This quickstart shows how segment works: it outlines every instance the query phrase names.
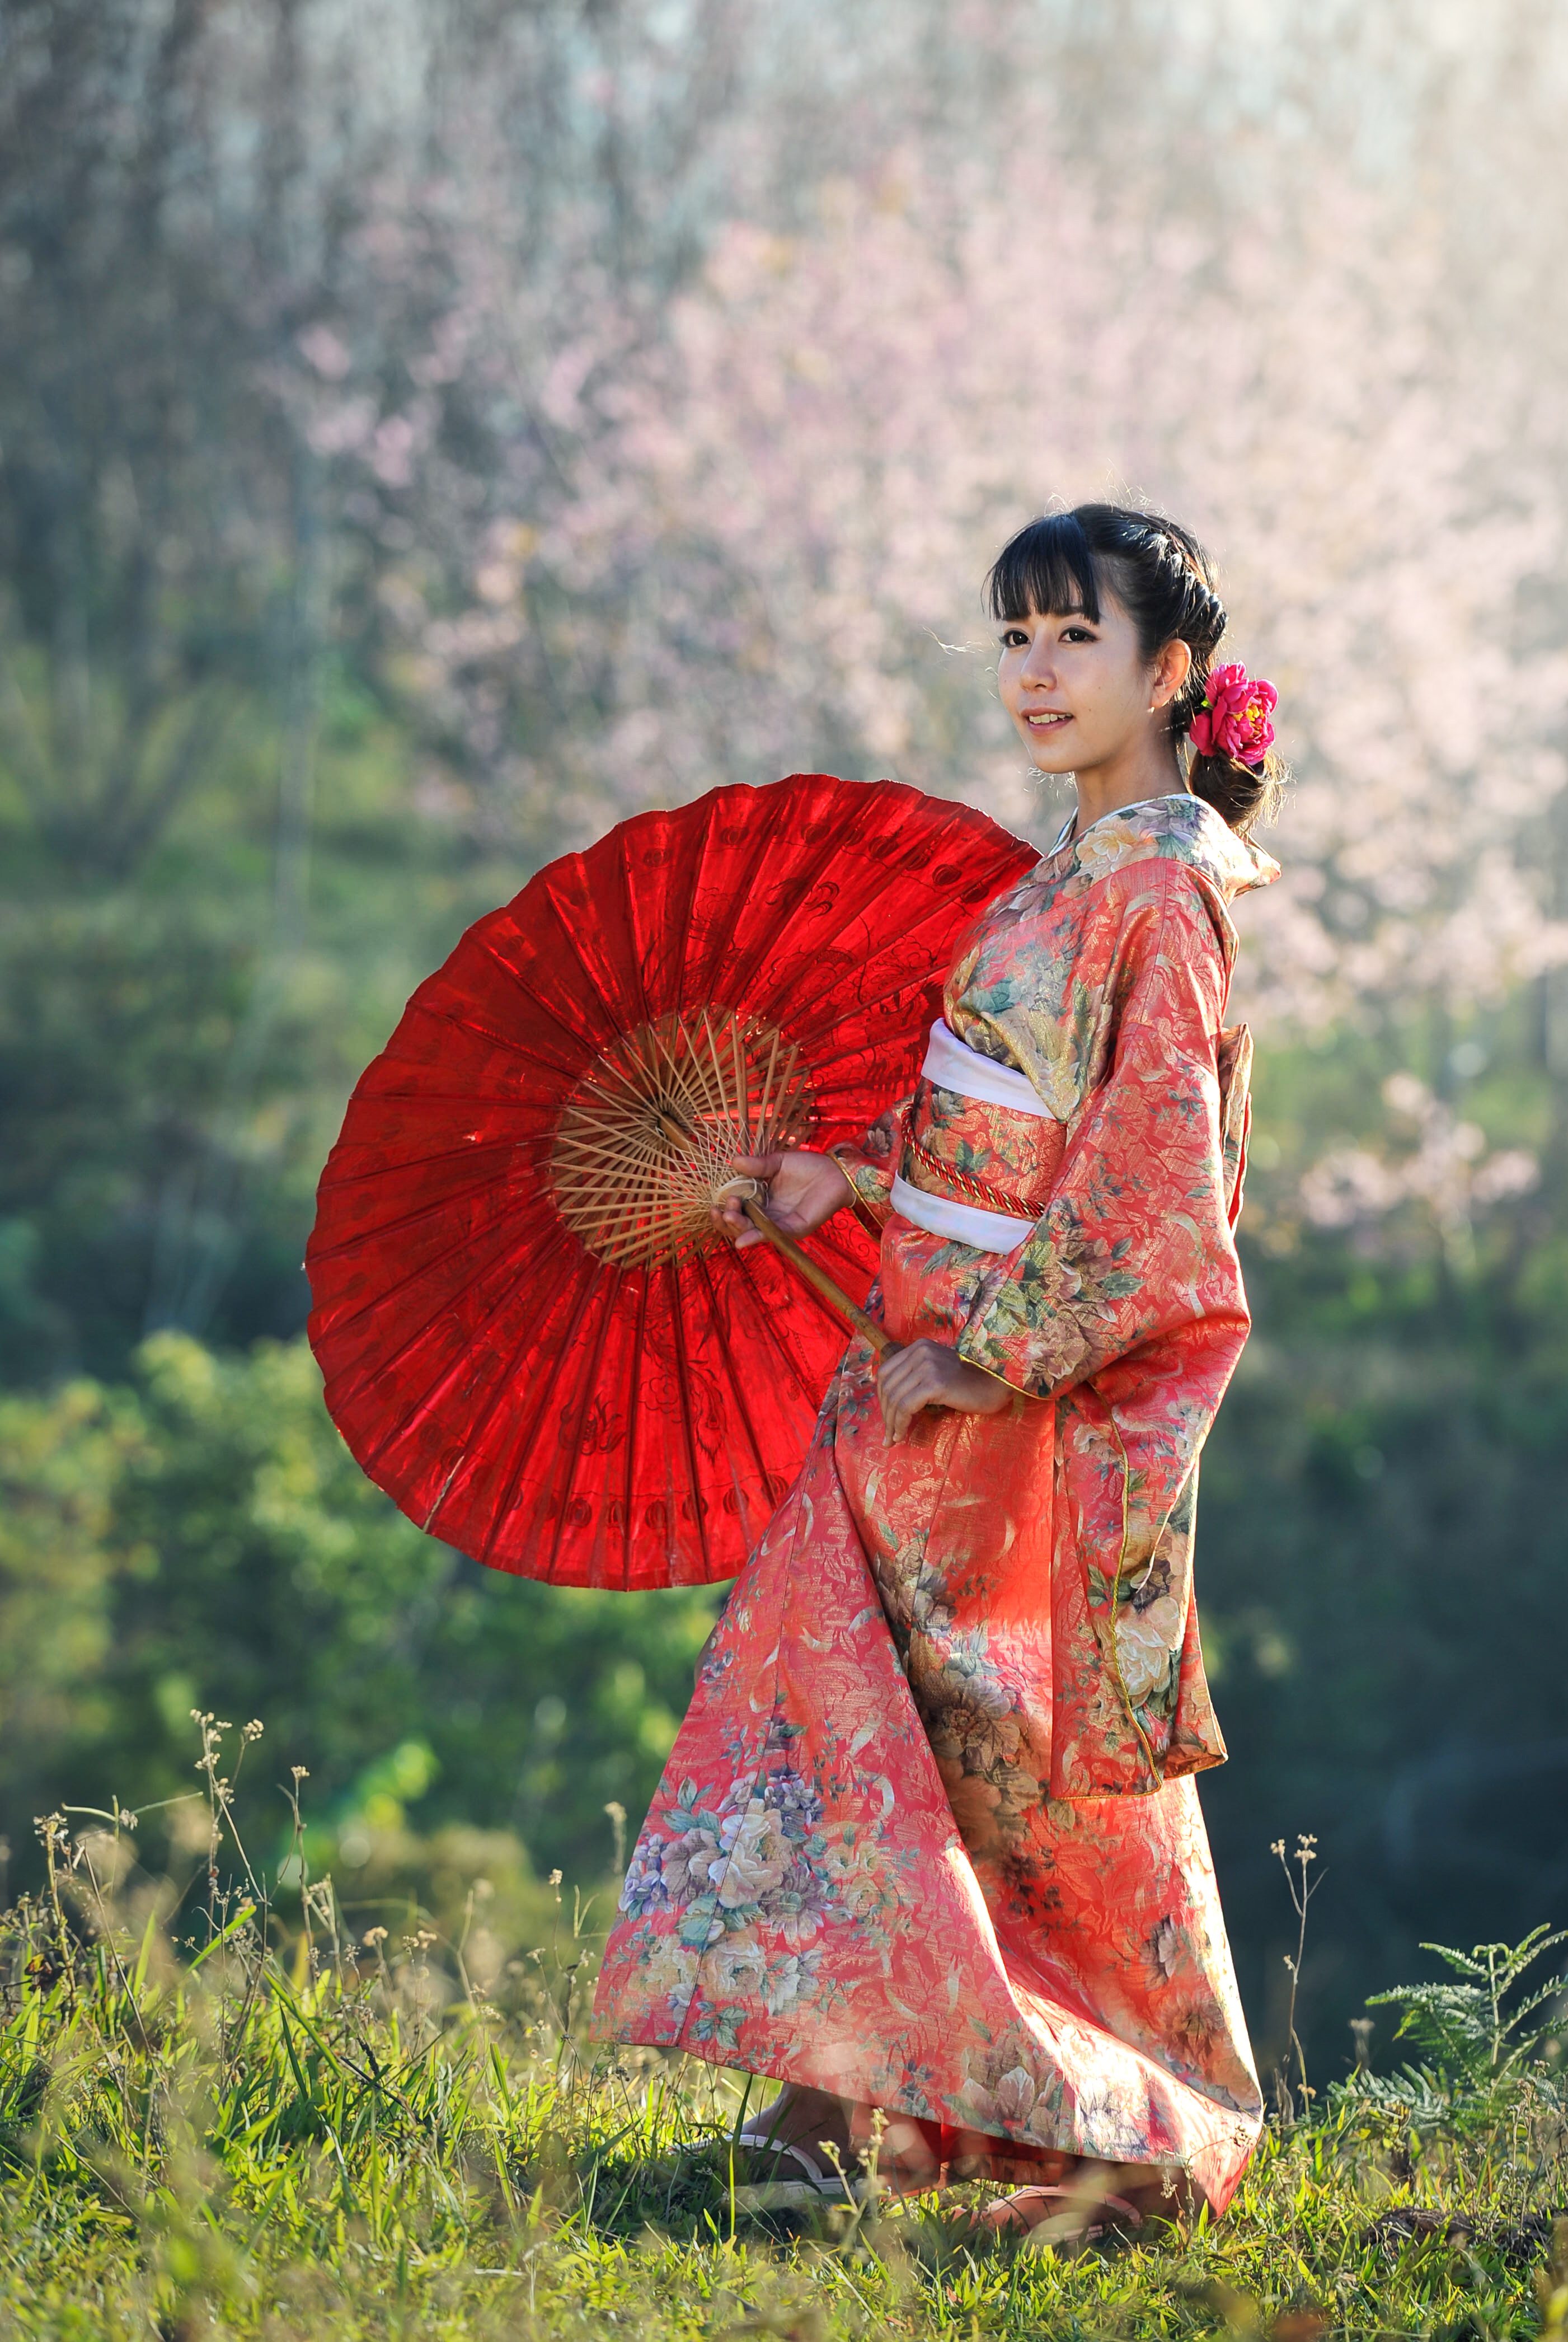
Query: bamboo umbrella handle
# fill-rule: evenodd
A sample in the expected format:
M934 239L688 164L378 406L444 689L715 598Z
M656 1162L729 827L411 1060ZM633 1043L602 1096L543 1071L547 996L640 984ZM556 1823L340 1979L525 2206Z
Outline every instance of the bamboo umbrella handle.
M749 1221L789 1261L797 1272L879 1355L893 1346L888 1333L849 1298L796 1243L774 1224L754 1198L744 1198L741 1206Z

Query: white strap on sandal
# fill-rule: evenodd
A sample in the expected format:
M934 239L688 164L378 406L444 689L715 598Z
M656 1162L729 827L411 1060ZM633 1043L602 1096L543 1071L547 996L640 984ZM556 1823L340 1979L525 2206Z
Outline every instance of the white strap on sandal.
M772 2177L768 2181L736 2187L734 2197L737 2208L758 2211L800 2208L824 2202L841 2205L861 2201L864 2183L846 2179L834 2171L822 2171L804 2148L793 2144L744 2138L739 2142L748 2152L774 2157L775 2169L786 2158L794 2162L804 2176L801 2179Z

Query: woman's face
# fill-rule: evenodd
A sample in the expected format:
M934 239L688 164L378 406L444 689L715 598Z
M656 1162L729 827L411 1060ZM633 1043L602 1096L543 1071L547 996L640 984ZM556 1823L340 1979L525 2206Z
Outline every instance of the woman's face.
M998 675L1000 692L1037 769L1047 774L1084 773L1146 753L1168 736L1163 712L1180 690L1192 662L1188 646L1179 641L1167 645L1153 663L1142 656L1134 623L1121 604L1103 591L1099 620L1090 620L1081 610L1045 614L1033 610L1001 626Z

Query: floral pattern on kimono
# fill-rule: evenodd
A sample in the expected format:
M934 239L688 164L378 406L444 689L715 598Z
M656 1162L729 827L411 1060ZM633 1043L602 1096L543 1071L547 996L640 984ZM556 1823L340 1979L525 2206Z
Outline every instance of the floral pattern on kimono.
M986 1419L927 1409L897 1449L884 1440L869 1346L852 1346L828 1394L804 1466L726 1605L631 1867L599 1989L599 2024L616 2037L676 2047L1016 2146L1185 2167L1220 2209L1254 2143L1261 2110L1192 1774L1224 1755L1203 1680L1191 1586L1198 1455L1248 1325L1232 1231L1244 1152L1246 1046L1220 1025L1235 946L1227 900L1273 869L1193 798L1134 806L1094 826L985 913L960 952L944 993L947 1022L971 1046L1024 1071L1050 1111L1044 1118L978 1103L924 1082L861 1152L839 1151L856 1194L884 1222L879 1306L894 1339L936 1338L1014 1386L1012 1405ZM962 1174L1035 1216L1032 1234L1004 1257L932 1236L889 1208L895 1169L932 1193Z
M1244 1168L1251 1036L1221 1023L1237 944L1227 906L1233 894L1272 879L1276 866L1236 837L1203 801L1183 796L1125 809L1095 824L985 912L959 952L944 993L947 1023L972 1048L1024 1070L1054 1116L1045 1122L919 1087L901 1161L836 1152L861 1196L886 1196L894 1167L916 1186L943 1191L936 1156L984 1181L1003 1202L1051 1193L1031 1237L1001 1261L946 1244L894 1218L884 1244L883 1283L948 1277L952 1292L944 1335L967 1361L1058 1405L1058 1467L1080 1566L1056 1579L1059 1731L1054 1794L1145 1793L1167 1777L1222 1761L1225 1751L1203 1676L1190 1572L1199 1454L1250 1324L1233 1236Z

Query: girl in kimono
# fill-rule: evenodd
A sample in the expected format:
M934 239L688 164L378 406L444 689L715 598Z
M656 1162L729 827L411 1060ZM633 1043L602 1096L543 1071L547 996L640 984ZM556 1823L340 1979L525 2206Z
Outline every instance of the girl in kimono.
M1076 813L1031 876L985 910L956 955L914 1095L892 1106L860 1148L748 1158L736 1166L769 1182L771 1216L797 1236L853 1207L881 1224L880 1278L872 1301L896 1347L852 1344L824 1401L810 1454L714 1629L690 1708L633 1857L597 1994L602 2035L683 2051L785 2085L743 2134L775 2200L841 2193L875 2136L882 2179L910 2189L974 2177L1008 2187L986 2219L1064 2232L1184 2201L1223 2211L1257 2140L1263 2114L1193 1777L1225 1756L1204 1678L1191 1577L1199 1456L1250 1323L1233 1232L1241 1198L1250 1042L1223 1024L1236 944L1231 901L1277 873L1246 835L1273 793L1272 687L1213 659L1227 621L1206 556L1186 531L1158 516L1095 504L1034 523L1005 546L989 579L1003 698L1038 771L1074 778ZM727 1224L739 1245L760 1241L732 1206Z

